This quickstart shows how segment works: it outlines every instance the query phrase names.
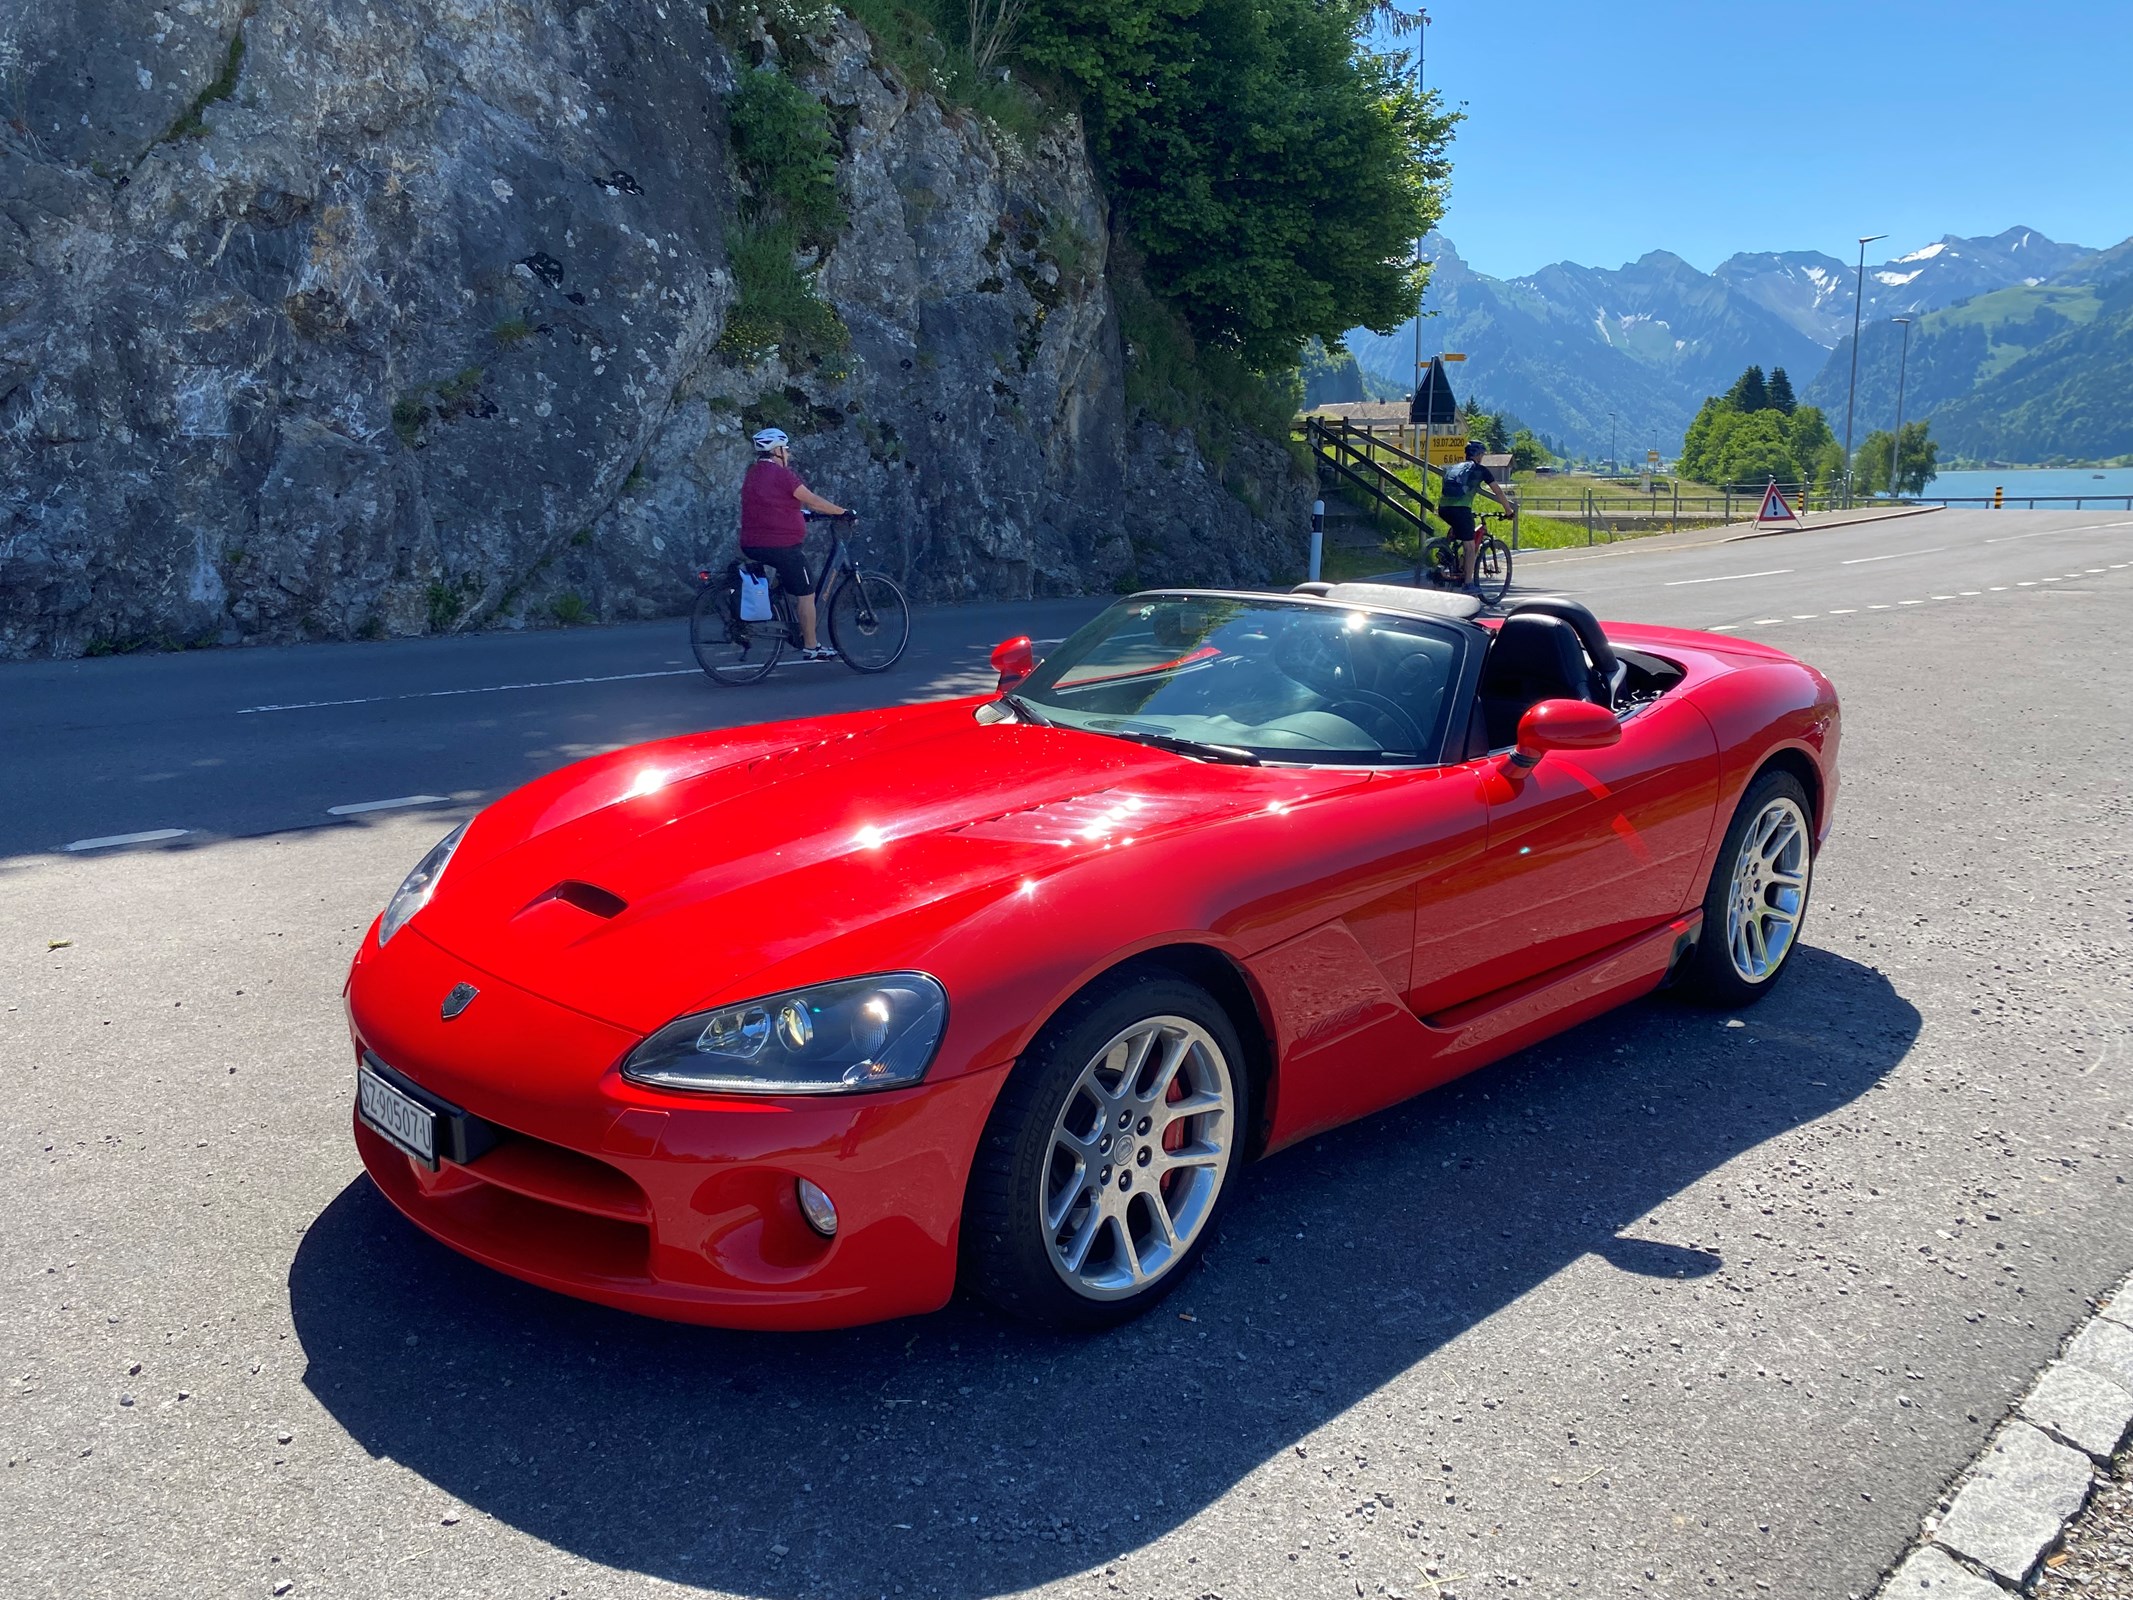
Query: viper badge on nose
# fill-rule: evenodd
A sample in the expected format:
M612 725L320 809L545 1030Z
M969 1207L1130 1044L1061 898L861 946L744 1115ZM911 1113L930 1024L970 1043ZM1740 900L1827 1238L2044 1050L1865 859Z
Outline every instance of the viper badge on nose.
M443 1020L453 1020L463 1013L479 993L477 987L465 982L460 982L447 994L440 1007L440 1015Z

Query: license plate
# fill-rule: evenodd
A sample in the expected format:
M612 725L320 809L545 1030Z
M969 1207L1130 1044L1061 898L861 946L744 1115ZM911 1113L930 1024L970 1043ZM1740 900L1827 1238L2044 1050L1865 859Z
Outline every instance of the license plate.
M357 1065L358 1111L362 1121L397 1147L434 1169L438 1166L438 1113L397 1089L365 1065Z

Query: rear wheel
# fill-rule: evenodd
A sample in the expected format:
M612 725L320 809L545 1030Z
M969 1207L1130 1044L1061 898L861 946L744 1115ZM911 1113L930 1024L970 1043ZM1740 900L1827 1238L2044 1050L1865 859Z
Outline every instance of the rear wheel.
M907 648L910 627L908 605L900 588L883 573L863 570L853 572L840 584L830 602L827 622L830 641L850 666L863 673L883 672L896 663Z
M782 622L746 623L739 619L737 598L725 586L714 584L700 590L690 615L691 648L702 670L717 683L733 687L758 681L774 669L785 642Z
M1716 1005L1739 1006L1761 998L1782 975L1796 949L1807 906L1813 861L1811 806L1799 779L1781 770L1766 770L1751 783L1728 829L1703 903L1703 925L1688 974L1696 991Z
M1243 1053L1229 1016L1205 991L1174 976L1129 973L1071 1003L1015 1067L991 1115L974 1163L961 1238L970 1286L1005 1310L1048 1325L1090 1328L1120 1323L1141 1313L1175 1287L1203 1251L1234 1185L1250 1094Z
M1456 586L1462 581L1462 568L1456 542L1447 537L1440 536L1427 542L1424 551L1424 576L1426 581L1435 587Z

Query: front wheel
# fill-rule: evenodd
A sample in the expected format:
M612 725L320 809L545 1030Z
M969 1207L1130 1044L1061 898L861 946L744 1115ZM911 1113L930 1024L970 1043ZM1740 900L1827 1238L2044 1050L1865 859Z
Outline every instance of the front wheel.
M1053 1326L1095 1328L1128 1321L1171 1292L1203 1250L1235 1183L1250 1096L1243 1051L1229 1016L1205 990L1166 973L1127 973L1071 1003L1014 1068L990 1117L973 1165L961 1235L968 1283L1008 1312Z
M782 622L748 623L739 619L737 598L725 587L713 583L699 592L690 617L690 641L697 663L714 682L732 687L759 681L774 668L784 645Z
M829 604L827 624L831 643L850 666L861 673L879 673L895 665L907 647L910 629L908 604L897 583L878 571L856 570L838 586Z
M1766 770L1750 784L1728 829L1704 900L1702 929L1688 974L1696 991L1713 1004L1735 1007L1762 998L1784 972L1795 950L1807 906L1812 868L1813 840L1809 800L1797 777L1780 770Z
M1496 604L1502 600L1511 583L1512 554L1503 541L1493 536L1488 536L1482 542L1476 566L1476 584L1479 595L1485 603Z

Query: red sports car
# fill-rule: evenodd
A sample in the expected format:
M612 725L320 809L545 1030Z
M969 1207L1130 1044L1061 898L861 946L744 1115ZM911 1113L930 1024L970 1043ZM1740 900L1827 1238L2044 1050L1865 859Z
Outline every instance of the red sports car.
M1678 978L1729 1005L1767 992L1793 953L1837 789L1838 701L1819 673L1756 642L1652 627L1600 626L1580 605L1532 600L1485 620L1469 598L1366 585L1312 585L1294 594L1153 591L1116 603L1037 664L1025 639L996 651L1001 690L981 697L694 735L636 747L560 770L496 802L429 852L362 942L346 991L356 1057L355 1139L372 1178L397 1208L445 1244L519 1278L616 1307L705 1323L787 1330L857 1323L939 1308L961 1281L1009 1310L1053 1324L1095 1326L1134 1316L1177 1285L1207 1241L1243 1162L1406 1098Z

